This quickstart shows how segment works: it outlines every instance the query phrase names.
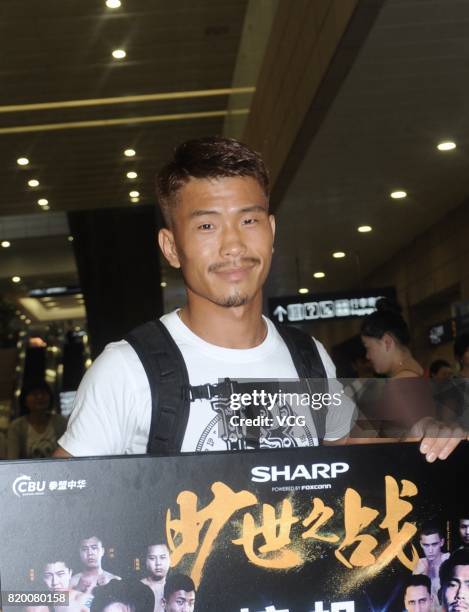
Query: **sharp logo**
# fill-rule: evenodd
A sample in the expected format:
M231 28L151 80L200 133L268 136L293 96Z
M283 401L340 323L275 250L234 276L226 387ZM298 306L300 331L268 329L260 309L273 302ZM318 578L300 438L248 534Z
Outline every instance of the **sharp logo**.
M293 466L288 465L282 466L258 466L251 469L251 480L254 482L276 482L280 479L287 481L293 481L299 479L309 480L326 479L334 479L340 474L348 471L350 466L346 463L339 462L330 464L319 463L308 466L302 464Z
M12 485L12 490L16 496L21 497L27 495L40 495L44 494L46 483L45 481L32 481L31 477L26 475L21 475L15 479Z

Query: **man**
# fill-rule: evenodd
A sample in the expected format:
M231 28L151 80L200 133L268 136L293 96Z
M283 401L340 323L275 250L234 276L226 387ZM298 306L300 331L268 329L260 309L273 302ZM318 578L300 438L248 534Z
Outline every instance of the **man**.
M429 523L422 526L420 534L420 545L424 553L424 557L419 559L417 564L413 572L416 575L424 575L428 577L431 582L431 593L436 598L440 587L439 572L441 564L449 557L449 553L442 552L445 542L441 528L435 524Z
M462 544L461 548L469 550L469 518L459 518L459 533Z
M450 558L443 563L440 569L440 580L441 584L440 599L444 612L461 612L469 610L469 552L466 550L458 550L450 556Z
M169 577L164 588L164 612L193 612L194 610L196 595L195 586L191 578L183 574L174 574Z
M153 612L154 606L154 596L151 590L139 581L134 579L126 580L113 580L104 586L99 586L96 588L90 612Z
M213 137L188 142L177 148L173 159L159 174L157 180L157 196L166 224L159 232L159 245L170 266L181 270L186 287L187 303L183 308L162 317L161 321L180 349L188 371L190 386L213 384L226 378L290 379L298 377L290 352L272 322L262 316L262 288L270 267L275 229L274 217L269 212L269 181L267 171L260 156L245 145L234 140ZM145 371L133 348L125 341L110 344L87 372L78 391L67 431L59 441L58 457L146 453L151 421L151 392ZM217 400L193 398L181 448L182 452L246 448L245 441L237 439L237 432L227 430L227 406ZM347 443L354 409L345 399L341 408L328 409L324 438L329 443ZM416 438L422 438L432 425L432 437L422 440L421 449L429 461L445 458L458 443L455 436L444 438L438 435L438 427L426 421ZM270 448L282 441L289 445L315 445L319 436L314 423L309 422L299 432L286 429L275 433L272 443L267 439L265 445ZM335 368L321 343L315 343L327 377L335 378Z
M98 537L94 536L81 540L79 554L84 570L72 576L71 581L71 587L83 592L91 591L97 586L101 586L107 584L113 579L120 580L120 577L102 569L102 560L105 553L105 550L101 541Z
M429 578L424 575L413 575L408 579L404 588L404 607L407 612L431 612L433 609L433 598L431 592L431 583Z
M149 574L140 581L151 588L155 597L155 605L154 612L163 612L164 608L163 603L164 593L164 589L166 578L170 565L170 553L167 545L163 543L148 545L146 556L146 568Z
M88 612L90 603L92 597L89 589L85 592L78 591L71 588L71 581L72 571L66 561L62 560L62 556L49 556L50 561L44 564L42 572L42 579L48 590L53 593L63 594L67 597L68 605L63 606L58 604L50 607L56 612ZM49 612L48 606L28 606L26 612Z

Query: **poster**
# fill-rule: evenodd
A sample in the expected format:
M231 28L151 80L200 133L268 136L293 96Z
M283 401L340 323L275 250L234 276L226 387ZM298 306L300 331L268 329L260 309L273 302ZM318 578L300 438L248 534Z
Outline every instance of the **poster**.
M414 444L375 445L229 453L211 453L160 458L136 457L6 462L0 464L1 497L2 501L0 563L3 610L18 610L7 603L5 592L54 591L44 578L44 566L63 557L74 583L73 594L82 587L78 578L85 568L79 546L97 540L102 544L101 570L124 581L143 580L148 573L146 557L149 545L166 542L170 552L171 567L167 576L180 572L193 578L196 602L184 609L207 612L335 612L402 610L402 586L423 553L419 543L419 527L429 520L440 524L444 532L444 553L464 545L458 521L467 515L467 444L461 444L447 461L427 464ZM96 609L96 588L72 610ZM28 610L54 610L54 605L32 607Z

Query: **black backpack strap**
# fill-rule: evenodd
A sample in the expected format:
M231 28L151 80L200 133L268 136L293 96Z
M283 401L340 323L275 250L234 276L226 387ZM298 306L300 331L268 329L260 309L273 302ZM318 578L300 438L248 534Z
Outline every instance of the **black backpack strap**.
M316 344L312 337L296 328L282 325L277 325L277 330L288 348L299 377L303 380L309 393L327 391L327 374ZM326 429L327 408L323 406L320 410L311 409L311 413L319 440L324 440ZM317 382L314 389L311 388L310 379L317 381L323 381L319 390Z
M180 452L189 416L190 401L189 394L189 377L184 359L178 347L167 329L158 319L146 323L131 331L125 338L135 351L141 361L146 373L151 390L152 408L151 424L147 448L147 454L167 454Z

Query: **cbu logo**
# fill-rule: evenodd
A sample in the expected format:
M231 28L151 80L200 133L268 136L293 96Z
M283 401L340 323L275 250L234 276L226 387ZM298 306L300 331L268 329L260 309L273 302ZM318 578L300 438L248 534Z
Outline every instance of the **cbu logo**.
M46 481L32 481L31 477L26 475L22 475L17 477L13 483L12 488L13 491L16 496L21 497L27 495L39 495L45 492Z

